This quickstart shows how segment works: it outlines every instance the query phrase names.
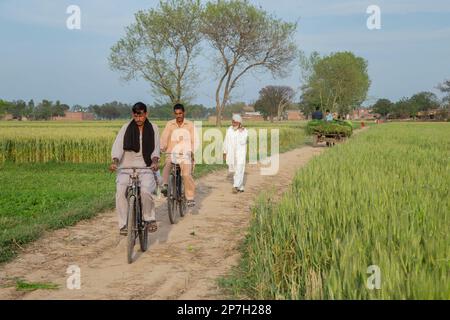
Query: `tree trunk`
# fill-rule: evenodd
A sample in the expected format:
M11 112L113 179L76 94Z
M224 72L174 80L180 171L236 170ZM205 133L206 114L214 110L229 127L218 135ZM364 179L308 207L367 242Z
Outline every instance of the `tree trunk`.
M221 121L222 111L220 106L217 106L216 109L216 126L220 128L221 126Z

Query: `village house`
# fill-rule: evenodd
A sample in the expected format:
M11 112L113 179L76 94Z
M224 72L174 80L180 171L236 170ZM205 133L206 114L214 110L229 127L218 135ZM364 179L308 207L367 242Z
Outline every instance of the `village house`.
M353 111L350 117L351 117L352 120L375 120L377 117L377 115L373 113L372 114L372 109L360 108L353 110Z
M431 110L418 112L416 116L418 120L445 120L450 119L450 110L442 109L433 109Z
M263 116L260 112L255 110L254 106L251 105L243 107L241 114L243 121L264 121L264 117Z
M52 120L59 121L90 121L95 120L95 117L93 113L81 112L75 112L65 111L65 116L63 117L60 116L52 117Z
M305 117L303 113L299 110L286 110L285 112L284 119L290 121L294 121L305 120Z
M4 121L12 120L14 119L13 115L8 113L7 114L1 115L0 116L0 120L6 120Z

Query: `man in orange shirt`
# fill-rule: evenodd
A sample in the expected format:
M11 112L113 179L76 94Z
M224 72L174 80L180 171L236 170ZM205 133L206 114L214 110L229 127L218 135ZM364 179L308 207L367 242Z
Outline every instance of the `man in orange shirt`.
M167 154L162 177L164 186L161 191L167 198L167 191L170 172L172 162L180 163L181 173L183 179L188 207L195 207L195 183L192 174L192 169L194 164L195 140L194 124L190 121L185 119L185 107L181 104L176 104L174 107L174 111L175 119L168 122L161 137L160 144L161 151L165 152Z

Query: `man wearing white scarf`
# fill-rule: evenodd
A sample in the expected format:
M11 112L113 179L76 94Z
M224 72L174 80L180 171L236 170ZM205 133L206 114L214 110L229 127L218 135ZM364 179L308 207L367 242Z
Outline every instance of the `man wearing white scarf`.
M244 179L246 159L247 147L248 131L242 125L243 121L241 116L235 113L232 118L232 125L227 130L224 143L224 156L226 159L226 163L229 167L229 172L234 174L233 193L244 192Z

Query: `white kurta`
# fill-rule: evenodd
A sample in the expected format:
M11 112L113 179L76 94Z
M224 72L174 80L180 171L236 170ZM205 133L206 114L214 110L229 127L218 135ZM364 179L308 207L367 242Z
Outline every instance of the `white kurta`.
M227 130L224 143L224 152L226 155L226 163L229 167L229 172L234 172L234 187L244 191L244 177L246 160L247 146L248 132L246 129L240 130L235 130L231 125Z
M116 158L119 159L119 167L147 167L142 154L142 133L140 133L140 151L137 153L133 151L124 151L123 148L125 133L130 123L129 121L122 127L117 136L113 145L111 155L112 159ZM156 182L153 173L147 170L143 171L138 171L140 181L141 191L142 210L145 221L152 221L156 220L155 203L152 194L156 187ZM126 197L126 193L130 180L129 176L133 170L123 170L117 173L116 184L116 211L118 216L119 228L124 227L127 223L128 201ZM160 149L159 128L154 124L152 124L154 132L155 141L155 148L151 156L152 160L155 157L160 158Z

